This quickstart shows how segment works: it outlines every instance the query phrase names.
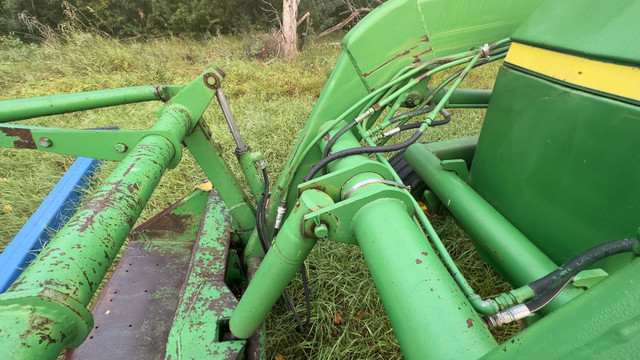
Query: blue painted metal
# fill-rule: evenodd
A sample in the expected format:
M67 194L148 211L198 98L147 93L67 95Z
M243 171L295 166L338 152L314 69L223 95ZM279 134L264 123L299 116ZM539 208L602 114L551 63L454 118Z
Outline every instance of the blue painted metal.
M12 241L0 255L0 293L5 292L40 251L49 241L52 235L61 228L74 213L83 196L83 189L87 188L91 183L92 174L96 172L103 161L91 158L79 157L69 169L31 217L25 224Z

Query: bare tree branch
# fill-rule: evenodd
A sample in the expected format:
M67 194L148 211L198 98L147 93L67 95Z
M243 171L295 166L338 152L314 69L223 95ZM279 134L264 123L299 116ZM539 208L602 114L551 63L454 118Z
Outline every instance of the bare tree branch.
M296 26L300 26L301 25L303 21L307 20L308 21L309 16L310 18L310 13L308 12L306 12L298 21Z
M329 34L333 32L341 29L347 25L353 20L357 17L359 17L361 13L367 13L373 10L370 8L361 8L357 9L350 9L351 14L344 20L338 24L324 31L317 36L316 39L320 38ZM352 5L347 2L348 6Z

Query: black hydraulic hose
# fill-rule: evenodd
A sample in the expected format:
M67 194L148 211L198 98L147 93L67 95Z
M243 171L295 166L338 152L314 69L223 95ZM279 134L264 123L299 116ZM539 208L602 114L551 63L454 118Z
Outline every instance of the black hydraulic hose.
M389 124L394 123L402 120L407 119L427 113L432 111L435 107L435 103L431 102L430 102L428 107L410 111L393 117L389 120Z
M574 277L570 277L563 283L559 286L552 288L548 289L524 304L531 313L535 312L539 310L545 306L555 298L571 281Z
M451 115L447 112L445 112L444 115L444 119L442 120L432 121L432 122L429 126L431 127L443 125L449 123L451 119ZM399 127L400 132L408 130L413 129L419 128L423 123L421 122L417 122L419 123L406 124Z
M591 266L597 262L610 256L625 252L632 251L638 240L634 238L624 239L611 241L595 246L570 260L558 269L528 285L536 295L533 299L525 303L528 309L532 312L539 310L555 298L570 282L579 272Z
M311 312L310 293L306 271L306 267L304 263L305 262L303 262L300 269L301 273L304 292L306 307L306 314L305 327L308 327L310 325L311 317Z
M330 139L327 143L324 150L322 155L322 159L326 158L329 154L334 143L345 133L350 130L350 128L357 124L355 122L357 121L353 120L341 129L332 137ZM326 168L324 168L322 173L326 173Z
M529 286L537 295L550 288L555 288L562 285L568 279L573 278L576 274L592 265L598 261L613 255L620 253L632 251L638 240L634 238L624 239L611 241L595 246L570 260L563 265L558 269L543 277L529 284Z
M269 196L269 182L267 173L266 168L262 168L262 173L264 181L265 188L263 197L259 201L257 205L256 214L256 228L259 239L264 252L266 254L269 248L269 244L266 238L266 218L265 211L266 213L267 200Z
M422 136L423 132L418 130L411 138L404 142L398 144L382 146L362 147L347 149L333 154L323 159L315 165L313 167L305 177L303 181L308 181L314 177L323 167L335 160L349 156L363 154L368 154L384 152L390 152L400 150L407 147L417 141Z
M428 107L415 110L411 111L392 117L389 121L390 124L396 122L406 119L414 117L432 111L435 107L435 103L430 102ZM326 158L329 154L332 147L335 143L342 135L348 131L355 125L357 121L353 120L341 129L332 137L330 139L325 147L322 155L322 159ZM440 121L434 121L431 126L436 126L440 125L445 124L451 119L449 114L449 118L446 122ZM326 173L326 168L324 168L323 173Z

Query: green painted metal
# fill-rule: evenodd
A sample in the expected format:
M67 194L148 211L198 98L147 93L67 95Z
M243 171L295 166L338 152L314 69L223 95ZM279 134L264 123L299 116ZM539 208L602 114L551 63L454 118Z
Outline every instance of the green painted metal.
M45 152L82 156L106 160L122 161L140 140L149 135L156 135L168 137L167 133L161 131L145 130L85 130L38 127L14 125L0 125L0 147L27 149L35 149Z
M284 223L274 242L265 257L233 313L229 322L231 333L241 339L247 339L254 334L297 271L317 241L315 235L301 231L302 217L309 212L332 204L333 202L330 197L321 191L312 189L304 192L301 196L293 211Z
M181 90L184 86L140 86L134 87L76 93L5 101L0 102L0 123L42 116L52 115L132 103L156 100L167 101Z
M236 153L238 161L253 195L256 202L259 200L264 192L264 184L257 172L256 164L261 162L264 163L261 153L257 153L251 152L251 149L247 147L247 150L241 154Z
M640 133L640 107L573 89L508 68L504 66L500 71L483 126L471 170L470 186L536 246L557 264L562 264L572 257L598 244L615 239L635 237L640 226L640 188L637 183L640 178ZM597 265L610 273L631 259L631 254L620 254ZM499 269L500 263L493 261Z
M160 241L157 239L169 240L173 242L189 242L193 241L201 225L201 219L209 196L209 192L197 189L189 195L162 211L131 231L130 238L135 241L145 242L152 241Z
M484 108L488 107L489 101L493 90L475 89L456 89L446 103L445 108ZM439 102L449 89L445 87L433 95L433 102Z
M427 240L411 218L413 208L408 192L388 185L375 182L359 187L354 191L349 190L366 180L382 180L381 175L363 171L344 182L342 193L343 200L348 192L354 196L305 215L306 224L320 223L328 225L330 232L329 239L339 241L348 234L355 237L364 255L405 357L418 359L426 357L447 358L477 358L495 346L495 342L476 313L467 301L465 294L458 289L453 279L437 256ZM327 166L331 172L352 168L354 162L374 162L366 156L351 156L331 163ZM354 135L347 133L334 144L338 150L359 145ZM448 323L447 329L440 328L437 336L429 327L429 323ZM447 350L453 345L462 342L472 345L459 350L454 354ZM399 274L413 274L404 278L401 285L396 281ZM458 312L449 310L458 307Z
M422 178L430 189L434 192L470 235L480 254L510 282L518 286L524 285L546 275L556 269L558 265L539 249L501 214L453 172L445 170L441 165L441 160L438 156L439 151L456 152L455 148L468 146L469 139L462 139L429 144L416 144L409 147L405 153L405 158ZM579 294L580 291L569 286L553 301L546 307L545 312L557 308Z
M224 330L220 328L236 306L238 301L225 283L225 274L227 267L231 229L231 219L227 209L219 195L212 192L202 218L202 222L190 264L189 274L171 328L166 347L165 359L188 358L230 358L239 356L247 341L216 341L224 336Z
M224 72L211 68L186 87L130 88L0 103L0 122L153 99L168 101L158 112L159 119L152 129L116 132L51 129L13 126L0 126L0 146L87 155L122 162L107 181L9 290L0 297L0 349L11 358L53 358L65 347L77 346L92 331L93 318L85 308L164 171L180 162L182 144L187 146L216 189L205 206L203 192L195 193L134 233L136 244L164 239L165 249L195 247L181 295L171 329L166 329L166 359L208 357L258 357L265 338L261 323L319 238L344 242L361 248L406 359L436 358L561 357L617 356L630 358L640 351L638 270L640 262L629 253L610 258L582 274L542 311L545 316L505 344L497 346L479 315L493 314L534 297L533 289L525 285L556 269L557 265L587 248L610 239L637 236L640 196L637 183L640 160L640 111L637 106L574 90L504 65L494 90L455 89L469 70L489 55L495 60L505 56L506 42L498 42L487 55L477 47L506 37L539 6L540 1L495 1L395 0L375 10L343 39L343 53L276 184L268 208L267 227L271 229L280 200L286 199L290 205L282 228L264 259L255 230L255 209L227 164L201 115L216 92L226 118L233 119L220 88ZM405 157L429 186L429 206L445 205L468 231L482 256L517 288L490 300L482 300L460 273L428 219L383 156L352 155L327 164L328 173L302 183L303 176L318 159L330 136L356 117L365 121L343 135L333 146L332 152L359 147L362 140L369 147L401 106L415 106L432 99L438 104L419 129L424 131L442 107L489 107L480 138L411 146ZM623 0L599 13L584 14L548 28L544 24L579 4L572 0L560 5L549 1L513 36L529 44L622 63L639 60L637 49L620 48L631 42L628 31L637 2ZM256 166L263 158L239 143L238 160L255 200L265 189ZM466 66L436 88L427 86L432 74L458 66ZM616 25L599 30L613 18ZM428 62L442 56L450 57L439 62ZM193 220L202 211L202 224Z
M147 200L173 156L171 144L165 139L155 135L144 139L132 152L130 158L124 160L89 201L68 223L0 299L0 305L6 305L10 298L17 297L24 302L17 310L7 306L0 307L0 317L3 324L32 323L37 317L45 325L51 322L58 324L62 322L55 314L48 313L50 308L59 307L71 308L70 303L86 306L100 283ZM45 327L38 327L22 339L0 337L0 349L13 358L55 358L62 348L77 345L74 339L84 339L92 325L92 320L89 316L86 332L77 333ZM28 303L43 298L42 291L56 294L58 298L38 309ZM53 330L61 332L46 343L40 342L39 331L55 334ZM25 332L11 326L6 332L16 336Z
M213 140L211 132L205 122L201 119L192 133L184 138L184 142L191 153L229 208L234 224L234 228L238 230L243 239L247 240L251 232L255 225L255 211L251 204L250 200L240 186L237 179L223 159L221 146Z
M354 231L362 251L401 347L404 356L408 359L436 358L441 359L471 359L480 357L496 346L495 342L478 315L470 305L418 228L407 213L406 205L393 199L381 198L366 205L354 215Z
M354 119L369 101L358 102L379 89L397 74L404 66L413 64L416 59L427 61L436 57L445 56L468 50L474 46L508 37L518 25L537 8L542 1L475 1L469 0L452 2L444 0L399 0L389 2L375 10L357 24L342 41L343 51L275 186L271 204L278 204L283 198L294 204L296 197L295 184L299 184L311 165L319 160L320 152L313 145L317 140L313 138L324 124L343 115L347 121ZM275 217L276 206L272 206L269 211L271 220Z
M518 28L511 37L515 41L567 53L604 61L635 66L640 62L640 48L630 44L637 44L637 16L640 12L640 2L633 0L619 0L612 3L608 3L591 0L567 0L560 3L546 2L525 21Z
M0 349L11 358L55 358L63 348L78 345L87 335L94 323L86 308L132 227L167 167L178 159L179 153L176 149L187 132L191 131L215 93L203 84L203 75L188 86L158 113L159 119L152 129L166 132L167 136L149 135L140 141L88 201L59 232L48 245L0 299L0 323L7 324L6 336L0 336ZM26 323L30 330L24 331Z

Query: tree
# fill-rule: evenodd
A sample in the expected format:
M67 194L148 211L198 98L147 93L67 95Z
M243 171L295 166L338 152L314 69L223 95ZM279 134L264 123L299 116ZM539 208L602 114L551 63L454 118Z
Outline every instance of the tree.
M281 31L282 35L282 46L285 57L292 59L297 53L297 15L298 5L300 0L283 0L282 21Z

